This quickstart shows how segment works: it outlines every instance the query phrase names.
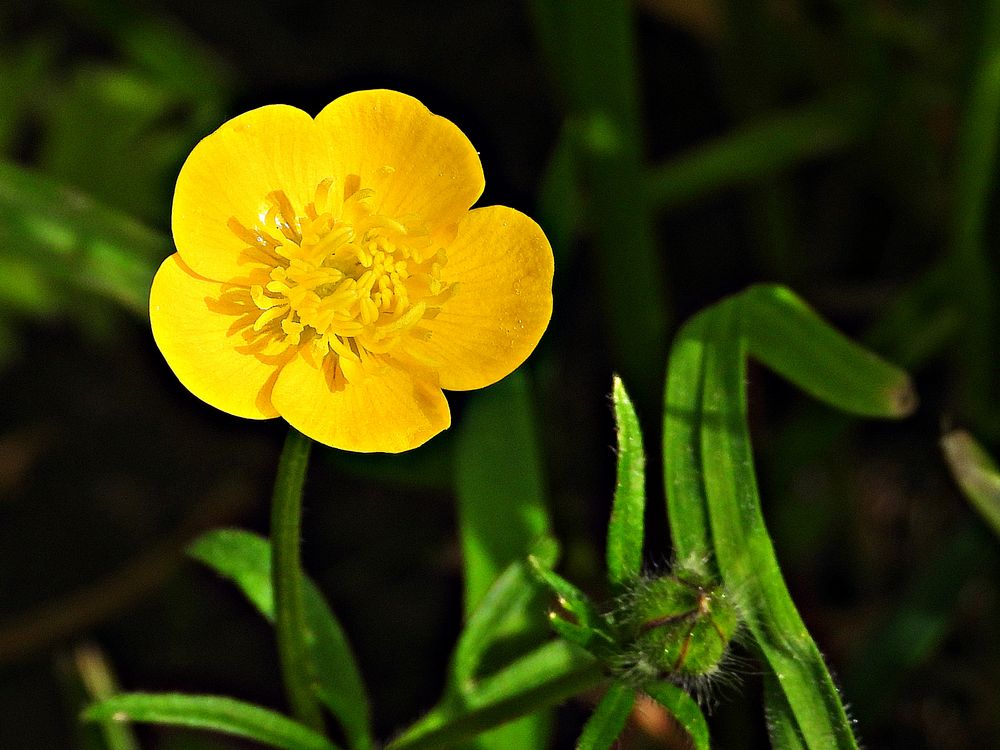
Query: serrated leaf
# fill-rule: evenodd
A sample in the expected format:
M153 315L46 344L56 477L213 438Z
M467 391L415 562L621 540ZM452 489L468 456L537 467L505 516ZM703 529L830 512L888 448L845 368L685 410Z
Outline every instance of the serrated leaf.
M321 735L274 711L226 697L198 695L129 693L116 696L90 707L83 712L82 719L90 721L110 720L162 724L212 730L257 741L282 750L337 750L336 746Z
M612 395L618 435L617 480L608 532L606 556L609 582L618 589L624 584L639 577L641 573L644 529L645 493L645 457L639 423L635 410L619 377L615 376L613 383Z
M343 725L351 747L357 750L366 750L375 746L370 727L370 711L361 675L342 627L330 609L318 588L308 578L305 583L304 598L306 618L311 628L310 653L317 682L315 689L317 696ZM194 542L187 551L190 555L235 583L257 609L271 622L274 617L274 602L271 581L271 550L268 540L253 533L232 529L224 529L207 533Z

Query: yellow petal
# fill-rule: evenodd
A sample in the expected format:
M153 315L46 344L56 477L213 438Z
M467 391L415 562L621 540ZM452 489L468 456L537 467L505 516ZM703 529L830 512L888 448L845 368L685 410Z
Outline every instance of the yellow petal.
M361 187L375 189L373 208L379 213L399 219L412 215L420 216L431 231L458 221L480 196L484 187L484 178L478 154L461 130L445 118L433 114L415 98L388 89L356 92L340 97L323 109L316 119L317 124L331 133L348 174L359 175Z
M446 399L437 385L400 368L370 360L363 377L355 377L339 390L331 390L325 371L317 368L301 357L297 357L284 366L274 387L272 399L281 416L297 429L314 440L336 448L359 452L378 452L397 453L417 447L450 425L450 413Z
M551 248L540 227L529 217L511 208L493 206L472 210L460 224L456 238L446 250L447 262L442 270L442 280L457 285L454 295L444 302L438 315L421 321L421 327L430 330L430 336L424 340L408 339L405 350L419 360L436 363L442 388L453 390L469 390L483 387L499 380L517 368L537 345L551 317L552 301L553 257Z
M252 355L238 352L235 347L245 342L238 332L229 333L235 317L210 310L205 299L218 299L221 284L196 276L175 253L164 261L154 278L150 294L150 317L154 338L161 352L180 381L196 396L218 409L237 416L256 419L276 417L277 413L270 401L270 393L277 371L275 365L265 365Z
M228 225L232 217L249 229L259 223L268 206L265 196L274 191L284 191L296 212L303 215L305 205L314 199L317 187L323 179L343 173L337 164L329 135L305 112L286 105L270 105L248 112L229 121L198 143L182 167L175 190L172 214L172 227L176 246L186 264L203 277L225 282L246 271L237 261L247 242L237 237ZM280 233L272 227L271 234L281 239Z

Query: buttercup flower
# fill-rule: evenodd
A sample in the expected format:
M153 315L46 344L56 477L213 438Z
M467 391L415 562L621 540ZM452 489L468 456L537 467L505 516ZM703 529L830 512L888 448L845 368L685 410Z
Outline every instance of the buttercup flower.
M176 376L194 395L230 414L258 420L279 416L316 441L347 450L397 452L416 447L450 425L450 410L441 389L466 390L487 386L516 369L536 346L551 316L553 259L550 246L536 222L512 208L493 206L469 210L485 188L482 168L474 147L453 123L431 113L415 98L386 90L356 92L336 99L314 119L303 111L284 105L267 106L236 117L198 143L179 173L171 222L178 252L166 259L155 276L149 300L154 339Z

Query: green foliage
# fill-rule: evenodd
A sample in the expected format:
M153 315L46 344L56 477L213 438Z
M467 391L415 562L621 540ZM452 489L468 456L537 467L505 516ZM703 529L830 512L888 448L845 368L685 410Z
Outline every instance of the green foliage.
M791 293L776 287L759 287L710 307L685 327L672 351L667 383L664 446L670 518L676 553L681 558L710 556L725 585L733 592L755 643L778 682L784 701L770 701L771 720L778 727L794 721L807 747L856 747L853 731L834 684L787 591L760 508L746 419L746 354L759 354L789 379L831 403L886 417L902 416L913 404L906 376L841 339L817 317L786 310ZM793 339L772 337L769 331L791 319L800 328ZM815 363L825 361L832 350L840 358L839 367L823 372L824 382L819 384ZM760 305L761 297L775 304Z
M585 724L577 744L577 750L610 750L624 727L635 702L635 691L628 685L618 682L612 682L598 704L594 712Z
M609 582L615 587L620 587L641 575L644 528L645 493L645 457L642 445L642 438L637 415L620 379L615 377L613 383L612 396L618 433L617 479L606 547L606 560Z
M284 750L336 750L336 746L321 735L279 714L264 708L225 697L195 695L130 693L116 696L88 708L82 716L87 721L112 720L162 724L210 730L258 741L266 745Z
M316 585L306 578L304 582L303 601L307 628L312 637L307 640L309 671L315 678L314 689L318 698L342 724L351 750L367 750L375 745L370 730L370 712L362 678L344 632ZM223 529L206 534L194 542L188 551L191 556L233 581L250 601L269 621L273 622L275 609L271 576L272 564L271 546L268 540L246 531Z
M671 682L661 681L655 681L644 684L643 690L647 695L668 710L671 714L687 732L691 738L695 750L707 750L710 746L708 728L704 715L695 700L679 686Z
M970 502L996 534L1000 535L1000 469L990 455L967 432L956 430L945 435L941 440L941 446L956 481Z

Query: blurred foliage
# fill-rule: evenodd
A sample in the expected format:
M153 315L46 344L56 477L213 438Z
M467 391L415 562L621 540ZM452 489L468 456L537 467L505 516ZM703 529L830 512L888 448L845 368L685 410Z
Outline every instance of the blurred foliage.
M748 399L765 514L792 598L841 683L868 747L1000 747L1000 573L996 539L950 481L936 442L941 425L967 427L993 456L1000 455L996 149L1000 126L1000 4L996 0L790 1L699 0L474 2L290 4L44 0L0 6L0 371L7 399L0 403L0 748L96 747L74 720L82 693L64 668L75 644L93 639L126 687L226 694L282 709L271 633L227 587L180 561L186 543L220 522L263 531L281 425L250 425L212 413L176 384L152 345L144 320L146 290L156 264L169 253L169 205L174 176L194 143L228 117L262 103L285 102L314 112L345 90L382 85L406 90L463 126L483 155L488 202L514 205L541 219L558 253L554 319L528 377L473 396L452 395L456 429L406 457L354 457L319 451L312 467L305 518L305 560L351 637L370 690L377 736L389 737L432 705L452 679L444 667L477 584L463 579L457 515L471 507L488 524L490 501L470 506L470 487L499 471L507 489L524 486L525 531L553 531L562 542L565 574L598 599L608 597L600 543L616 478L608 394L615 370L626 377L649 446L656 442L670 325L750 283L780 280L848 332L915 374L922 404L917 417L899 425L860 425L806 400L751 366ZM719 747L765 747L768 729L752 701L775 690L750 667L709 718ZM624 747L678 746L676 730L637 709L622 740ZM137 734L143 747L189 750L245 745L164 730ZM537 436L537 452L521 467L496 429L483 424L505 416ZM556 713L552 745L571 746L592 708L577 702ZM661 514L648 514L646 564L661 568L672 555ZM494 574L526 549L521 536L485 559ZM468 463L497 450L496 465Z

